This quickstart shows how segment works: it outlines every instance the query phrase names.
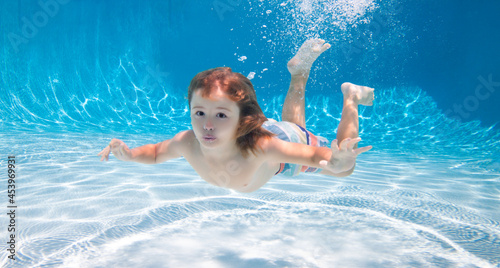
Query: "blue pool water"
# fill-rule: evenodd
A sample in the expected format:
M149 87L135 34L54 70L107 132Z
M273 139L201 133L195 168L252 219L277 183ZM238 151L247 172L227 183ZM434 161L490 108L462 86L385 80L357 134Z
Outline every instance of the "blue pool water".
M122 1L118 4L93 0L1 1L0 6L0 158L1 174L0 262L3 267L457 267L500 267L500 178L499 81L498 20L494 19L500 8L496 0L473 3L450 1L306 1L248 1ZM183 158L158 165L144 165L117 161L99 162L98 152L114 137L124 140L131 147L162 141L190 127L187 100L187 84L197 72L217 66L227 66L252 78L260 104L268 117L279 119L289 79L285 63L306 39L320 36L333 46L315 62L307 88L307 127L313 132L333 140L341 111L340 83L348 81L377 88L375 106L360 109L362 145L374 145L374 149L359 157L354 175L342 178L306 174L291 178L278 175L257 192L243 194L209 185L201 179ZM16 156L15 232L9 229L8 156ZM15 235L15 261L9 259L10 235Z

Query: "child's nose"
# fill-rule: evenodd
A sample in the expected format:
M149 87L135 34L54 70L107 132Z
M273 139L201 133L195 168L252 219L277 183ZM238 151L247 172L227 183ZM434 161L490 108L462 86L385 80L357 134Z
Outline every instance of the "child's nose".
M207 120L205 123L204 128L206 130L213 130L214 128L213 123L212 125L211 121Z

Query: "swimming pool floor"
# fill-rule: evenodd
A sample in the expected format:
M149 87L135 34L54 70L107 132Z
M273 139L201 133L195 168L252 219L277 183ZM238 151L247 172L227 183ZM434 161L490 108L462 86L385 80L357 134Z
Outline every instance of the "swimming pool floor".
M110 267L118 266L165 267L194 266L217 267L329 267L333 264L340 267L375 267L441 266L492 267L500 265L500 220L499 173L463 165L460 157L413 156L402 152L371 151L360 157L354 174L343 179L318 175L302 175L292 178L276 176L260 190L249 194L243 194L209 185L202 180L182 158L158 165L145 165L121 162L112 157L108 163L100 162L96 155L109 141L109 135L76 133L22 133L9 136L3 134L2 152L16 155L17 163L17 262L7 260L6 245L2 246L1 263L10 267ZM147 143L152 138L141 135L127 135L130 145ZM2 228L1 238L7 239L7 228ZM3 216L2 227L8 224Z

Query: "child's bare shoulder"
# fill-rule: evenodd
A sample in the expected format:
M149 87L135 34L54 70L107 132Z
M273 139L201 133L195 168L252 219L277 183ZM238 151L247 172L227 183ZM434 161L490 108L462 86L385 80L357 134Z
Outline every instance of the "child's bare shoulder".
M189 145L193 143L196 139L193 130L187 130L177 133L172 139L172 140L180 145Z
M279 143L281 140L274 137L267 137L265 138L260 138L258 141L258 146L262 151L265 154L263 155L267 155L272 154L275 149L276 149L277 143Z
M178 133L172 138L169 140L164 141L168 143L170 148L177 151L178 152L183 155L188 152L191 151L196 142L196 138L193 131L191 130L186 130Z

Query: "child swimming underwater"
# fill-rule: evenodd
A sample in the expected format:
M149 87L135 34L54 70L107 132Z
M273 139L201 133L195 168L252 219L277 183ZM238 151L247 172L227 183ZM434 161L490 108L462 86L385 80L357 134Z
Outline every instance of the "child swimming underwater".
M372 106L374 96L373 89L348 83L342 84L343 102L342 116L337 131L337 137L328 149L328 142L325 138L317 136L305 129L305 87L311 66L318 56L331 46L322 39L310 39L305 42L294 57L289 61L287 66L291 76L291 83L283 107L281 122L266 118L258 104L252 83L244 76L226 67L215 68L201 72L192 79L188 91L192 129L180 132L171 139L155 144L150 144L131 149L121 140L115 138L98 154L102 160L108 160L111 151L117 159L148 164L158 164L174 158L184 157L201 177L209 183L243 192L251 192L260 188L274 176L280 173L291 177L302 172L312 172L341 177L350 175L354 169L356 159L358 155L371 149L371 146L357 148L359 124L358 119L358 105Z

